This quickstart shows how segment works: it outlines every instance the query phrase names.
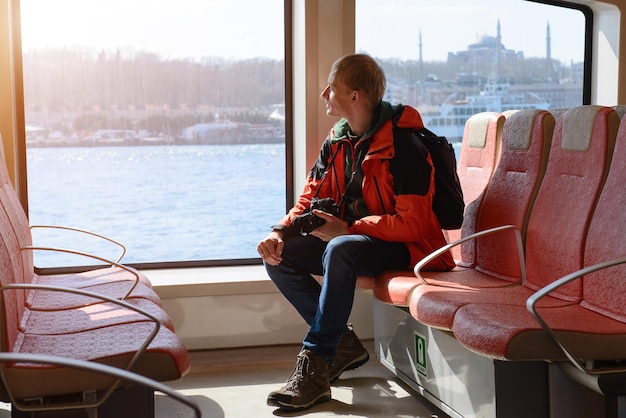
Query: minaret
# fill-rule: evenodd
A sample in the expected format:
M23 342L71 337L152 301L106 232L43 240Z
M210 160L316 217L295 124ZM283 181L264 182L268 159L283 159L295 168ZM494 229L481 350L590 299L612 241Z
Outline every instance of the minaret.
M422 51L423 44L422 43L422 33L420 28L419 33L419 61L421 66L423 62Z
M546 57L549 63L551 60L551 42L550 25L548 20L547 25L546 45Z
M422 34L421 29L420 27L419 34L419 65L422 78L423 76L424 78L423 69L423 60L422 51L423 53Z
M551 55L551 42L550 25L548 20L547 24L546 37L546 65L547 69L548 77L552 77L553 73L553 67Z
M497 41L499 46L501 43L502 38L501 37L501 26L499 18L498 17L497 24Z
M495 56L496 54L495 61L495 82L499 82L499 78L501 58L502 53L501 48L502 45L501 26L499 18L498 17L497 24L497 30L495 50Z

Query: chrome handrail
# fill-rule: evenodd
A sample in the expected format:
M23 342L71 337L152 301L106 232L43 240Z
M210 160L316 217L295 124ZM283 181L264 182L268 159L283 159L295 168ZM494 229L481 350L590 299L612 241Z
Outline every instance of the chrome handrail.
M544 330L557 344L572 364L580 371L588 375L596 375L607 374L617 372L626 372L626 368L613 369L591 370L584 366L580 360L570 351L554 331L541 316L537 309L537 304L539 300L548 295L555 290L590 273L617 265L626 263L626 257L624 257L595 264L573 272L543 287L527 299L526 305L527 309Z
M75 250L62 248L52 247L30 246L20 247L20 251L51 251L67 253L86 257L94 259L110 265L110 267L117 267L131 273L135 278L133 285L122 299L127 299L138 285L140 280L139 273L133 269L118 262L114 261L95 255Z
M472 240L485 235L497 233L512 229L514 232L517 245L519 263L521 280L521 284L526 283L526 277L525 258L523 242L520 229L513 225L504 225L474 233L441 247L419 261L414 268L414 274L425 284L429 284L427 280L422 276L421 271L430 261L462 243Z
M34 229L57 229L70 231L77 232L89 235L100 238L116 245L121 248L121 253L115 261L119 263L122 259L126 253L126 247L119 242L101 234L91 231L79 228L71 227L67 226L53 225L30 225L31 232Z

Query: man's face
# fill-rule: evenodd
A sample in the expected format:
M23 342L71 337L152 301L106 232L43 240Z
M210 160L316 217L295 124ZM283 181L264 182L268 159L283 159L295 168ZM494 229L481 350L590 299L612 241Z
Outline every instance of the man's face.
M321 96L325 101L327 115L332 116L345 117L348 113L353 100L353 91L339 79L331 76L326 87L322 92Z

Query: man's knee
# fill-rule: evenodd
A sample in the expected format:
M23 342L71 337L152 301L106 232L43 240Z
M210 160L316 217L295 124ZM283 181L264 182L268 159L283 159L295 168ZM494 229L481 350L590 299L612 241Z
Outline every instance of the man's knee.
M334 238L329 241L327 245L327 252L329 248L331 251L348 251L357 250L359 246L364 243L364 236L360 235L342 235Z
M345 262L353 262L358 255L359 254L357 245L359 241L355 236L348 235L344 235L332 239L329 241L324 254L324 260L328 261L332 260L337 261L341 260Z

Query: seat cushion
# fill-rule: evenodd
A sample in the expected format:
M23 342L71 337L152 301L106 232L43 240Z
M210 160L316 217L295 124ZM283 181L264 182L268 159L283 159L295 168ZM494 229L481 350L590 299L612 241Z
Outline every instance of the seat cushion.
M408 306L410 293L415 287L421 285L422 281L416 277L412 270L394 270L384 272L376 277L374 289L374 296L380 301L397 306Z
M566 360L565 355L555 342L541 327L524 306L510 306L497 303L483 303L479 304L468 304L460 308L457 312L452 330L458 341L470 350L492 358L504 360ZM576 304L557 307L541 307L537 310L577 358L587 359L610 360L626 358L626 323L617 321L584 308Z
M42 290L31 290L25 305L32 310L52 310L76 308L87 304L91 304L99 302L99 300L86 296L65 292ZM124 298L132 287L134 282L127 280L116 280L116 275L128 275L126 271L116 268L102 268L82 274L81 277L88 277L92 280L94 284L80 288L82 290L99 293L115 299L120 299ZM161 303L160 299L152 287L140 282L134 289L128 298L143 298L149 300L155 304L160 305ZM68 275L58 281L62 283L66 281L71 281L71 276ZM36 276L32 282L38 284L49 284L39 282L39 276ZM107 282L107 278L111 278L113 281ZM57 283L51 283L55 285L60 285ZM76 286L68 286L76 288Z
M154 328L154 324L143 322L116 325L72 334L54 335L38 335L22 333L12 351L19 353L44 354L97 362L121 368L125 368L133 355ZM59 395L74 393L86 390L103 389L112 381L106 376L89 374L65 367L52 367L38 364L18 363L8 365L6 373L8 384L18 398ZM187 351L175 334L162 326L157 336L132 370L140 374L158 381L166 381L178 379L188 372L190 365Z
M524 307L527 299L535 292L525 286L511 285L507 287L489 288L463 288L458 286L450 287L431 285L423 285L414 289L409 306L411 315L420 322L433 327L446 330L452 330L453 326L458 320L456 316L459 309L467 304L489 304L495 301L501 306L513 306ZM544 298L541 302L541 306L562 306L571 303L555 298Z
M71 309L53 310L34 310L26 309L19 326L20 331L30 334L66 334L98 329L121 323L143 322L152 321L148 317L132 310L110 302L91 304ZM156 317L162 325L173 331L175 327L167 314L161 307L146 299L135 298L125 301L128 303Z

